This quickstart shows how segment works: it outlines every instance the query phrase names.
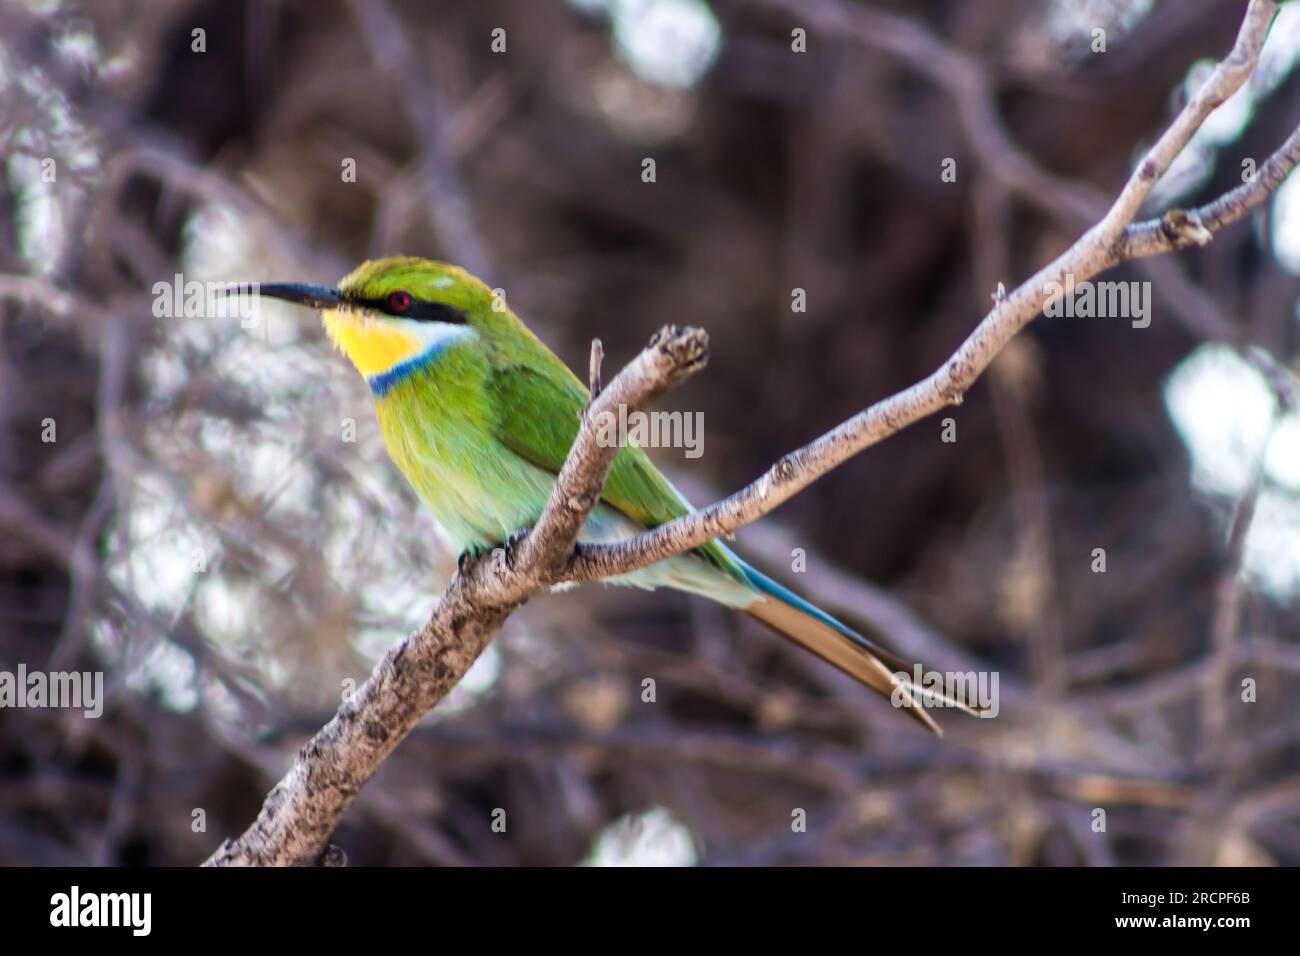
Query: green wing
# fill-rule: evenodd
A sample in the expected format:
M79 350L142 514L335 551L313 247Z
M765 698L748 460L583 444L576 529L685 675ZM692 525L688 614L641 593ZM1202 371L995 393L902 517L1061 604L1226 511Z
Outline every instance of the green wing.
M515 365L495 371L489 385L496 394L495 407L500 410L497 435L505 446L538 467L557 475L578 432L580 417L588 401L588 390L571 374L549 377L527 366ZM648 529L688 513L690 508L640 448L625 446L616 456L603 489L602 501ZM697 549L699 555L731 575L744 579L731 554L716 541Z

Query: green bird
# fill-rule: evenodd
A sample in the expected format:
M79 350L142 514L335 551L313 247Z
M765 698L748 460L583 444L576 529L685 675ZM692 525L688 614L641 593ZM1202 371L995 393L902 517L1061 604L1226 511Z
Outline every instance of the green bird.
M361 373L372 392L387 452L458 549L469 553L494 547L538 519L578 429L589 395L586 385L509 310L484 283L457 266L420 258L398 257L365 262L333 288L289 283L259 284L259 294L319 309L329 337ZM749 566L720 542L713 541L693 551L611 581L646 589L666 587L701 595L751 615L900 705L937 734L940 729L921 707L922 693L904 675L909 667L855 631ZM585 525L579 540L605 543L630 536L689 513L692 507L637 446L625 445L614 459L600 500Z

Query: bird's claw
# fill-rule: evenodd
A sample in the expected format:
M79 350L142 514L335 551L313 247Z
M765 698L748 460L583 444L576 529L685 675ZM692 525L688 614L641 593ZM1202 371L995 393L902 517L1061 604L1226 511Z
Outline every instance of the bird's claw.
M530 525L518 530L511 535L504 544L506 566L513 567L515 555L519 546L532 530Z
M503 571L507 568L513 566L514 557L518 547L531 531L531 526L516 531L502 544L494 546L471 546L460 553L457 560L457 573L464 574L476 563L490 554L493 558L494 568L498 571Z
M457 567L458 573L463 574L486 553L487 549L477 546L471 546L460 553L457 560Z

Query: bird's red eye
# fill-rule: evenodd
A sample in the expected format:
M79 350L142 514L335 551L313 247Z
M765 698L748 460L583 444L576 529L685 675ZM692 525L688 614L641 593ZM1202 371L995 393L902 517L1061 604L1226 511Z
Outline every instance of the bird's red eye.
M408 292L402 291L394 291L387 296L387 304L390 310L395 313L404 313L409 310L412 304L412 297Z

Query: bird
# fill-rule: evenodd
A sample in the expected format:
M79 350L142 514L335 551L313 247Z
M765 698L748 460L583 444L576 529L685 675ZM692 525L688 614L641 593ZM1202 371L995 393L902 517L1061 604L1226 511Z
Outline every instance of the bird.
M299 283L248 283L234 288L319 310L328 339L351 361L370 389L387 452L451 543L464 555L478 555L503 543L539 519L591 398L587 385L564 364L485 283L456 265L418 257L398 256L363 262L333 288ZM894 702L935 734L943 733L924 707L927 702L970 709L910 680L911 665L754 568L717 539L694 550L608 581L649 590L665 587L697 595L746 613ZM625 444L615 457L601 495L579 535L579 542L610 542L650 529L692 512L692 506L636 444Z

